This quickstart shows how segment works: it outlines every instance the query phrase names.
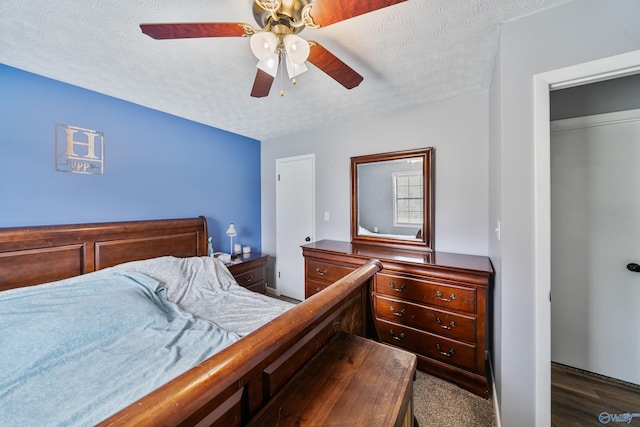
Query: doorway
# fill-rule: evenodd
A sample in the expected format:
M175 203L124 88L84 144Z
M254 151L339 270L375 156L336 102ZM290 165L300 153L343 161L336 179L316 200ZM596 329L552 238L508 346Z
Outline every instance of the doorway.
M640 312L637 308L640 295L640 264L636 273L633 266L640 261L640 198L636 187L640 180L640 109L553 121L551 125L551 287L552 291L551 318L551 361L557 363L626 382L640 384ZM626 79L618 79L616 83L623 85Z
M305 292L304 263L301 246L315 240L315 154L276 159L276 254L275 271L277 289L280 295L303 301Z
M551 279L551 263L550 254L551 244L550 136L550 90L555 88L576 86L609 78L640 73L640 50L619 55L540 74L534 76L534 114L535 186L535 247L534 251L535 287L535 312L536 322L535 338L535 368L536 400L535 411L536 419L545 426L551 418L551 309L550 305Z

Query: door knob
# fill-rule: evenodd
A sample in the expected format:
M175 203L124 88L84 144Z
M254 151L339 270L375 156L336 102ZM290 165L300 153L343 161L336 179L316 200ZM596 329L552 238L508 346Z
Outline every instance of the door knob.
M311 238L310 237L306 237L305 240L306 242L310 242ZM640 266L639 267L640 269Z
M640 265L636 263L629 263L627 266L627 268L629 271L636 272L640 272Z

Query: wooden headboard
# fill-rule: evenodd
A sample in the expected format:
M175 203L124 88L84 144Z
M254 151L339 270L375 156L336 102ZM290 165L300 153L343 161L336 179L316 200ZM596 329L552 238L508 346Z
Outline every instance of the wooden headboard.
M208 234L206 218L201 216L197 218L63 225L7 228L0 228L0 291L13 288L33 285L63 279L113 266L125 262L170 255L178 257L203 256L207 254L207 244Z

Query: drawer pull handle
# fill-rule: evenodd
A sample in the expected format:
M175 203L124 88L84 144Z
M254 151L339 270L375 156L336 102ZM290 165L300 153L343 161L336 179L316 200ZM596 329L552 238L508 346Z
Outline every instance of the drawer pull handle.
M319 274L317 275L323 276L327 274L328 274L328 270L326 269L322 270L321 271L319 267L315 269L317 270L315 271Z
M439 299L445 302L451 302L456 299L456 294L452 293L450 294L449 298L443 298L442 294L440 291L436 291L435 298L438 299Z
M438 316L436 319L436 321L441 328L449 330L453 329L456 325L454 321L452 321L448 324L450 325L443 325L441 320Z
M455 354L455 350L454 348L450 348L450 349L448 352L444 352L439 344L436 344L436 347L442 356L450 357L454 355Z
M389 308L392 313L396 316L401 317L404 315L406 310L404 309L398 312L397 310L396 312L393 306L390 306Z
M319 293L321 289L319 288L321 287L317 287L315 291L317 293L318 291Z
M253 279L253 278L252 274L251 276L245 277L245 280L247 283L251 283Z
M393 282L390 282L390 285L393 290L397 292L402 292L404 290L405 286L405 284L401 284L397 289L396 286Z
M395 335L394 331L392 330L390 330L390 334L393 339L399 341L401 341L405 338L405 334L404 333L400 333L400 335Z

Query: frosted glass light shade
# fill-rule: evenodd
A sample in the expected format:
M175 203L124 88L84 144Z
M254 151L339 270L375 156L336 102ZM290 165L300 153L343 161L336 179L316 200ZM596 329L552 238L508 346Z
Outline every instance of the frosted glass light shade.
M278 43L277 38L274 33L268 32L262 33L257 33L251 36L250 42L250 46L253 53L259 61L265 61L269 59L274 53L276 49Z
M273 53L267 60L260 60L257 65L257 69L258 68L275 78L277 74L279 62L279 56L277 53Z
M308 70L305 64L304 63L297 64L293 63L293 62L287 54L286 56L285 62L287 70L287 71L289 78L293 78L303 73Z
M300 37L292 34L284 36L284 44L287 55L291 60L295 64L300 64L304 63L307 59L310 52L310 48L308 42Z

